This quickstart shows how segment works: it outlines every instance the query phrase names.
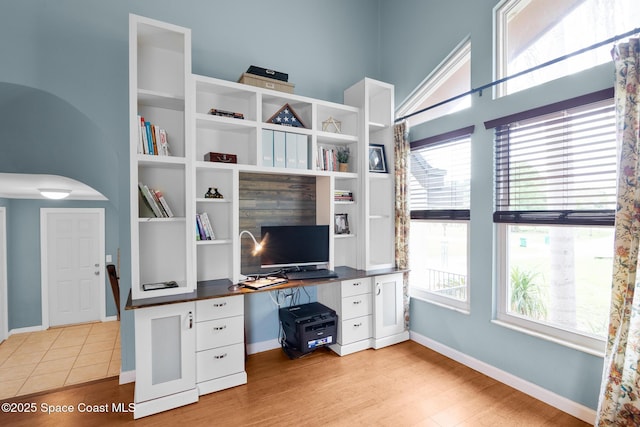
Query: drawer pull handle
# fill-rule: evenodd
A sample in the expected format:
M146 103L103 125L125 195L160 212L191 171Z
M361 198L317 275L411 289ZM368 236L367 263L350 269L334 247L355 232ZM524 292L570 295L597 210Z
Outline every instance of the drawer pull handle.
M214 359L222 359L226 357L227 357L227 353L223 353L225 354L219 355L214 356Z
M357 328L363 325L362 324L361 322L357 324L352 325Z
M189 329L192 329L193 327L193 313L190 311L188 314L189 325Z
M223 307L227 305L227 303L225 302L221 303L215 303L214 302L213 307Z
M355 286L360 286L361 283L360 282L356 282L351 285Z
M356 305L361 304L362 302L362 300L357 300L359 301L353 301L353 304Z
M214 331L220 331L226 329L227 326L225 325L221 326L218 326L213 328Z

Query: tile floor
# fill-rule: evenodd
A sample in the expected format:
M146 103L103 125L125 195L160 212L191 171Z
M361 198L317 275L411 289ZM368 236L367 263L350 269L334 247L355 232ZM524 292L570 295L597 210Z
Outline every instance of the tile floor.
M119 331L120 321L76 325L67 327L51 328L45 331L16 334L12 335L0 345L0 399L23 395L103 378L120 375L120 336Z

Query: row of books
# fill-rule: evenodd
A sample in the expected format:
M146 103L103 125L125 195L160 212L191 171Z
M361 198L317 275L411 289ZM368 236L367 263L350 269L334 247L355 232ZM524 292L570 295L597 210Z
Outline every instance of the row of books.
M338 167L337 154L338 150L334 147L326 147L318 146L317 167L318 170L329 171L339 171Z
M166 218L173 217L174 215L168 203L164 197L161 191L152 189L143 183L139 183L138 186L143 199L144 199L145 203L150 209L155 217L160 218Z
M166 130L147 121L142 116L138 116L139 124L140 122L139 133L138 154L145 154L162 156L166 156L170 155Z
M212 226L207 213L204 212L196 214L196 240L215 240L215 235L213 231Z
M336 189L334 192L334 201L350 202L354 202L353 192L349 190L340 190Z

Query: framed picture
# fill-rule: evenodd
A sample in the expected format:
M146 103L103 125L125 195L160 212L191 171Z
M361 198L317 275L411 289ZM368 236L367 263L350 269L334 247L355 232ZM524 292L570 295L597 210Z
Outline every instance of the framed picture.
M376 144L369 144L369 172L387 173L388 172L386 164L386 161L384 145Z
M350 233L348 220L348 214L344 213L345 214L335 214L335 225L334 232L336 235L341 234L348 234Z

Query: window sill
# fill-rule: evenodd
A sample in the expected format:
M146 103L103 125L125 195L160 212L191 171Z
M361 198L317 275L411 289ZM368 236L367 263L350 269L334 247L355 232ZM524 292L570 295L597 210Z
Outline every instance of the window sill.
M604 356L604 350L596 350L592 348L574 343L546 334L507 322L508 321L493 319L491 323L525 334L551 342L579 351L598 357L603 358Z

